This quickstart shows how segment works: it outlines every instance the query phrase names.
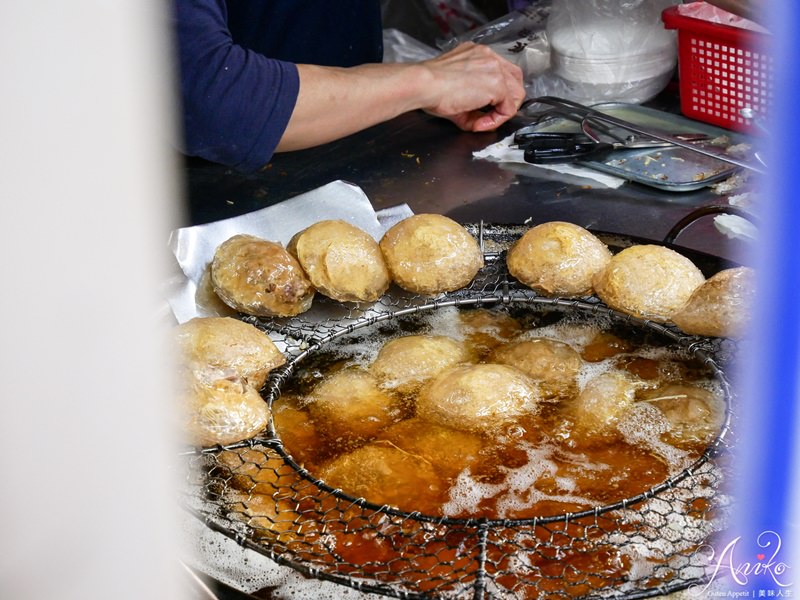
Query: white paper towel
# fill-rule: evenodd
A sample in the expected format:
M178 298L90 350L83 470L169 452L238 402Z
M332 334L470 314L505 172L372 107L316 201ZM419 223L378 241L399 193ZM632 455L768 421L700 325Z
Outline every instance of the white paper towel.
M473 153L473 158L484 159L504 163L521 164L530 167L540 168L562 174L589 180L606 188L618 188L627 180L568 163L554 164L542 164L532 165L524 160L524 154L523 150L513 145L513 134L504 139L488 146L482 150Z
M321 220L334 219L345 220L367 232L376 240L380 240L384 232L395 223L414 214L405 203L376 213L365 193L358 186L342 181L334 181L324 186L269 207L243 215L202 225L178 229L172 232L169 242L181 272L174 275L167 283L166 295L174 316L180 324L196 316L217 316L232 313L218 302L198 302L198 290L216 249L220 244L236 234L250 234L286 245L294 234Z
M730 239L735 239L744 240L752 242L758 240L758 229L753 223L737 215L727 214L719 215L714 218L714 225L718 231Z

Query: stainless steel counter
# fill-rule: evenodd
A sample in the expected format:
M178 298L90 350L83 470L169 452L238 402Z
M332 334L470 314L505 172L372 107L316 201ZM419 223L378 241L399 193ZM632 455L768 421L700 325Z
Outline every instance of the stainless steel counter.
M675 224L700 206L726 204L726 198L713 193L709 188L683 193L661 191L631 182L617 189L593 187L587 179L573 179L531 166L505 166L471 157L473 152L497 141L525 123L516 119L494 133L474 134L461 132L448 122L416 111L319 148L276 155L270 164L258 173L246 175L221 166L194 159L188 160L186 169L189 204L186 225L200 224L257 210L341 178L362 187L376 209L407 202L414 212L442 213L460 222L537 223L555 220L566 220L594 230L626 234L661 241ZM677 244L726 258L742 260L748 249L740 242L732 243L715 229L712 217L703 217L687 228L677 239Z

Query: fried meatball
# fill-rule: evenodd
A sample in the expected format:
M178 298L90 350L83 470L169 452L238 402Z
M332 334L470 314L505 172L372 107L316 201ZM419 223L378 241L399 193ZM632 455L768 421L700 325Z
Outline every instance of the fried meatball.
M440 425L462 430L479 432L495 430L501 426L523 415L538 412L541 396L537 385L526 375L517 369L504 365L488 364L458 366L445 371L424 387L417 400L417 415L426 420Z
M303 522L296 509L297 504L294 499L286 497L285 489L297 484L299 477L291 467L276 453L270 449L257 446L221 452L216 457L217 463L230 473L229 486L225 494L227 515L243 522L253 528L253 536L258 537L276 538L284 542L291 542L308 533L310 523Z
M322 468L318 476L327 484L355 497L362 497L368 501L378 505L390 505L406 511L419 511L425 513L438 512L446 491L444 483L432 466L418 457L403 451L386 443L374 442L336 458Z
M509 365L517 368L538 382L544 399L557 399L570 395L576 387L576 379L583 362L578 352L566 343L544 338L534 338L501 346L490 357L491 362Z
M228 377L231 372L242 379L257 390L262 386L271 370L285 363L286 359L271 340L269 336L254 326L230 317L197 317L177 326L172 331L179 350L179 358L185 367L192 370L197 378L202 381L212 381L216 379Z
M571 223L555 221L538 225L527 231L510 249L507 256L507 264L510 274L527 286L548 296L578 296L591 294L594 276L605 268L612 256L606 245L586 229Z
M372 437L399 417L399 406L392 397L379 387L377 379L368 372L353 367L338 372L318 384L307 398L308 409L314 418L316 426L324 431L331 437L342 437L356 439L364 439Z
M704 276L688 258L666 247L655 245L637 245L625 249L612 257L605 269L594 278L594 287L598 296L611 308L635 316L660 322L666 322L684 305L691 295L704 281Z
M670 426L668 437L672 442L707 443L719 432L724 420L725 408L723 401L716 395L710 391L696 386L684 384L670 384L657 389L647 392L643 399L659 409L668 420Z
M235 317L238 312L225 303L214 290L211 278L211 264L209 263L204 270L197 284L195 295L195 302L197 309L197 314L201 315L216 316L230 316Z
M694 291L684 306L672 316L672 321L686 333L693 335L720 337L738 337L744 332L750 319L750 309L755 293L755 275L752 269L745 267L722 270L711 277Z
M339 220L328 220L318 222L295 235L286 248L299 262L317 291L335 300L356 302L361 301L372 302L383 296L390 284L390 277L381 251L376 241L363 230L347 222Z
M231 492L225 497L227 516L240 521L252 528L252 537L269 540L271 544L279 543L287 545L291 548L298 544L302 544L298 549L303 548L307 545L306 538L314 539L313 530L316 524L303 518L294 508L296 504L293 500L284 498L275 499L274 495L254 494L249 494L238 492Z
M183 430L190 443L202 446L225 445L251 438L263 430L268 422L269 412L267 405L258 393L270 370L284 363L285 359L268 336L255 327L230 317L205 317L193 319L174 328L173 339L177 345L180 375L179 379Z
M426 382L448 368L468 360L468 353L462 343L445 336L419 335L410 335L391 340L384 345L369 368L371 373L380 381L383 387L405 394L414 393Z
M379 243L393 281L404 290L423 295L434 295L463 288L471 282L484 263L483 256L478 243L461 225L445 216L433 214L419 214L401 221L388 230Z
M217 462L230 472L230 485L238 490L248 493L270 496L296 481L297 476L292 467L287 464L281 456L269 448L256 446L252 448L242 448L220 452L216 457Z
M314 288L297 260L278 243L264 240L254 236L241 234L234 236L221 244L217 249L211 264L211 273L213 289L225 303L243 313L259 316L295 316L310 309L314 294Z
M641 388L642 384L623 371L607 371L589 380L579 394L567 409L575 420L575 425L579 432L602 435L611 429L634 403L637 390Z
M240 380L220 379L212 382L187 381L183 396L183 429L187 436L189 443L200 446L226 445L254 437L266 427L269 417L269 410L266 403L255 389Z
M380 434L380 439L388 441L405 452L419 457L433 466L436 471L446 478L453 479L462 471L478 460L480 451L485 445L483 439L476 434L426 422L417 417L398 422Z

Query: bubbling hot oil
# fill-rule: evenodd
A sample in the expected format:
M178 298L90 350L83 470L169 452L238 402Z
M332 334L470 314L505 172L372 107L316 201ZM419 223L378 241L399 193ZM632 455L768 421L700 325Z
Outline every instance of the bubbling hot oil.
M670 422L656 406L644 399L647 393L670 384L687 384L709 390L719 402L714 419L724 408L720 386L691 356L637 331L624 331L606 318L571 317L556 311L515 315L501 310L444 308L412 321L384 324L377 330L347 338L300 367L273 406L275 425L288 453L313 474L323 472L327 465L371 444L392 456L404 454L402 464L425 464L426 469L413 469L415 478L422 472L430 481L408 479L409 473L399 472L407 497L386 493L387 477L374 477L361 466L345 485L333 486L377 505L390 504L405 512L421 510L427 514L455 518L524 519L574 513L637 496L687 467L701 454L711 439L677 440L669 435ZM577 390L604 373L621 370L638 383L635 404L609 430L580 433L568 408L575 398L564 398L490 432L448 432L439 427L435 436L414 414L414 397L398 397L398 420L371 439L351 439L326 430L324 423L315 423L305 400L319 382L342 368L367 368L385 342L394 337L414 334L446 335L466 344L475 362L485 362L494 349L513 340L547 338L567 343L580 353L583 363L577 378ZM354 534L351 526L338 533L329 526L338 553L354 565L370 563L378 555L385 564L404 553L378 536ZM622 577L631 567L631 560L620 552L604 546L593 553L594 570L607 570L611 579ZM559 563L587 561L587 552L552 557ZM373 490L357 477L380 482ZM601 577L595 588L609 583ZM470 451L453 452L455 445Z

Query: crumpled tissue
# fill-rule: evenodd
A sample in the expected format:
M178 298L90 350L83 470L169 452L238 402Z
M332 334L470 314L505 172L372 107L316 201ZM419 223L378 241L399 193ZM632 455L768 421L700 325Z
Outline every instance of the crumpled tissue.
M405 204L375 212L367 196L358 186L342 181L335 181L321 187L269 207L243 215L206 224L178 229L171 233L169 244L180 268L168 281L166 295L173 314L179 323L201 316L223 316L234 313L207 291L207 271L216 249L222 242L237 234L250 234L286 245L294 234L321 220L334 219L345 220L367 232L378 241L391 226L414 213Z
M502 140L473 153L474 158L509 164L524 165L533 172L538 169L542 169L569 176L589 180L604 187L616 189L626 182L625 179L606 174L584 167L569 163L547 164L538 164L534 165L525 161L523 150L513 145L514 133Z
M737 215L727 214L724 214L714 217L714 227L721 233L730 239L738 239L752 242L758 240L758 230L756 226L748 220Z

